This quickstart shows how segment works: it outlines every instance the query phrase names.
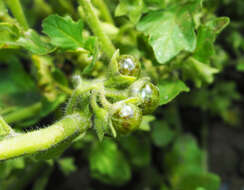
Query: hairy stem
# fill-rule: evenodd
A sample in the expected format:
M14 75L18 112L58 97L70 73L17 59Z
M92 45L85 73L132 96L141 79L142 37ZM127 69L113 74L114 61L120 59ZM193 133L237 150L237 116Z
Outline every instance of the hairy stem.
M122 100L128 98L128 92L124 90L108 89L107 87L105 90L105 96L115 99Z
M3 139L5 140L0 141L0 160L3 160L25 155L31 154L47 150L55 146L64 141L75 134L79 134L86 131L90 124L89 118L83 115L77 113L65 117L61 120L54 124L46 128L41 129L36 131L34 131L19 135L9 138Z
M95 5L98 7L101 13L101 14L105 21L111 24L114 24L114 22L109 10L105 2L103 1L105 0L92 0L92 1L94 4Z
M22 27L26 30L29 28L27 21L22 8L21 4L19 0L5 0L6 3L10 9L12 13Z
M5 116L3 116L5 121L8 123L12 123L20 121L26 119L35 115L36 114L38 114L42 107L42 103L41 102L37 102L39 103L36 103L28 107L14 111L13 113L8 114Z
M115 51L115 48L108 36L107 36L103 30L102 26L97 16L94 11L94 7L92 5L90 0L79 0L80 3L84 10L87 23L91 29L93 33L97 36L100 42L102 48L106 55L107 55L110 59Z

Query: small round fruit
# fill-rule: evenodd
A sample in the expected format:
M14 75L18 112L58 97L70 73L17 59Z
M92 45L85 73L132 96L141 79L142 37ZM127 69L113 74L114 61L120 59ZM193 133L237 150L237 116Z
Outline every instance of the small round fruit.
M133 56L127 55L122 55L119 57L118 64L118 69L120 74L123 75L128 76L132 76L138 78L140 74L141 68L140 64Z
M143 114L149 114L153 112L159 105L159 91L158 87L152 84L151 82L147 81L138 81L131 85L129 95L133 97L139 97L141 100L142 101L139 105L139 106L142 110Z
M114 104L111 111L111 117L112 123L115 128L119 133L124 134L128 134L133 131L139 128L142 118L142 113L141 111L136 105L122 102L123 103L119 102L119 103Z

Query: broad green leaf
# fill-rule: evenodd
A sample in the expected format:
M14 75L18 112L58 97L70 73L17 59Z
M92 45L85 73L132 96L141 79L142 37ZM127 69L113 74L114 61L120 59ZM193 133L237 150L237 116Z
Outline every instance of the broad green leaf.
M169 103L171 101L178 95L182 92L189 92L190 89L186 86L184 82L180 80L162 80L161 82L160 80L158 87L159 87L160 95L160 105L163 105Z
M83 22L80 20L76 22L71 19L71 17L63 17L56 15L51 15L44 19L44 20L42 24L43 30L44 33L48 35L51 39L51 43L56 46L64 49L68 49L75 50L79 48L83 48L83 41L82 34L83 26Z
M125 151L127 154L130 161L134 166L139 167L144 167L149 165L151 160L151 149L150 142L148 138L144 136L140 136L144 138L142 138L141 139L139 135L130 135L126 137L121 137L120 142L121 146Z
M139 20L145 8L144 1L142 0L120 0L120 2L118 6L116 8L115 12L115 16L128 16L131 22L132 21L133 23L137 23Z
M156 121L153 125L152 132L151 134L153 143L157 146L162 147L166 146L170 143L171 143L175 136L175 134L173 130L170 127L166 121Z
M156 58L159 63L163 64L170 60L182 51L194 52L196 45L196 35L195 35L193 19L191 15L189 6L179 5L178 6L160 11L149 12L146 16L142 18L140 22L137 25L137 29L142 32L149 36L149 43L152 47Z
M74 162L74 159L71 157L67 157L69 158L62 158L58 160L58 163L61 170L65 176L67 176L71 174L73 172L77 170L77 168Z
M109 184L121 185L127 183L131 177L131 174L130 167L122 152L121 153L116 144L116 143L111 140L107 139L105 139L100 143L98 142L93 146L89 155L89 161L91 173L92 176L97 179L104 183Z
M16 45L19 45L31 52L31 53L39 55L44 55L53 52L55 49L52 45L48 43L48 41L38 34L38 33L31 29L29 29L16 41Z

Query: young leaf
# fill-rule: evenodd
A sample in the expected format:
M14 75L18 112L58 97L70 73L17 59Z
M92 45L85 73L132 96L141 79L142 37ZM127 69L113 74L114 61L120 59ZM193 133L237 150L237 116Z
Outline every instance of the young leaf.
M75 22L70 18L72 17L63 17L56 15L51 15L44 19L44 20L42 24L43 30L44 33L48 35L51 39L51 43L54 45L64 49L69 49L74 50L79 48L83 48L83 41L82 37L83 23L81 20Z
M128 16L130 20L134 23L137 23L139 20L145 8L144 1L142 0L120 0L120 2L118 6L116 8L115 12L115 16L124 16L124 15Z
M190 89L186 86L184 82L180 80L161 80L158 86L160 91L160 105L163 105L169 103L171 101L178 95L182 92L189 92Z
M38 33L31 29L30 29L26 31L23 36L19 38L16 42L16 44L21 46L29 51L34 54L40 55L44 55L53 52L55 49L55 47L54 47L41 37Z
M198 81L198 80L203 81L207 83L212 83L214 79L214 74L218 73L219 71L219 70L207 64L205 64L192 57L190 57L186 62L186 63L188 66L193 77ZM200 83L201 85L201 82Z
M82 74L86 75L91 73L93 69L98 58L99 50L98 46L98 42L97 38L93 37L91 37L86 41L85 46L85 48L90 51L93 55L92 61L89 65L85 67L82 73Z
M150 12L144 17L142 19L137 25L137 29L142 32L149 36L149 43L152 47L156 58L159 63L163 64L170 60L182 51L186 51L193 52L196 46L196 37L194 29L194 23L191 14L189 6L182 5L178 5L178 6L164 10Z
M212 19L205 24L206 25L201 25L198 31L197 38L197 45L196 49L194 53L194 58L195 58L201 62L207 64L210 60L210 59L214 54L215 53L214 42L216 38L217 34L219 34L229 23L229 18L225 17L218 17L220 18L216 18Z

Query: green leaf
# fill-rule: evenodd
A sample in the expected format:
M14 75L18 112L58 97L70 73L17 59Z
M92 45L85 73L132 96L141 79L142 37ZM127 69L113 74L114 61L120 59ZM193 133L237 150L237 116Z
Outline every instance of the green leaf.
M186 86L184 82L180 80L162 80L161 82L160 80L158 87L159 87L160 95L160 105L163 105L169 103L171 101L178 95L182 92L189 92L190 89Z
M139 129L145 131L150 131L150 123L155 120L155 117L152 115L144 115L142 119L141 125L140 125Z
M24 169L25 167L25 163L24 158L15 158L17 159L8 160L4 162L1 162L0 167L0 183L1 185L1 181L7 179L7 176L8 178L12 171L12 170L19 169Z
M197 38L197 45L196 49L194 53L194 58L198 59L201 62L206 64L209 63L210 60L209 60L215 53L214 43L217 35L218 34L229 24L229 18L225 17L218 17L220 18L216 18L212 19L205 24L201 26L200 27L198 31Z
M195 138L189 135L184 135L186 136L181 136L178 138L176 140L171 151L166 154L165 159L165 163L167 166L172 175L181 175L177 172L181 171L186 173L188 172L183 170L186 169L191 168L188 170L201 171L199 172L204 171L203 164L202 166L203 157L203 153L201 149L199 148Z
M2 48L6 48L12 45L14 45L13 41L14 42L19 38L20 34L20 32L16 25L8 23L0 23L0 47Z
M179 182L176 182L178 183L174 185L174 188L178 190L193 190L198 189L215 190L219 190L220 186L220 178L216 175L211 173L207 173L207 172L205 173L190 173L186 174L180 178ZM199 188L200 187L202 188Z
M130 180L131 176L130 166L129 165L124 156L120 151L117 146L116 143L111 140L108 139L104 139L103 142L94 144L89 155L89 159L91 174L93 177L99 180L104 183L109 184L121 185L124 184Z
M56 15L51 15L44 19L44 20L42 24L43 30L44 33L48 35L51 39L51 43L54 45L64 49L69 49L74 50L79 48L83 48L83 39L82 37L83 23L81 20L74 22L71 17L63 17Z
M73 172L77 170L77 168L74 162L74 159L72 158L62 158L58 160L58 163L61 170L65 176L67 176L71 174Z
M152 136L153 143L157 146L162 147L166 146L170 143L171 143L175 136L175 134L173 130L170 127L166 121L157 121L157 122L153 124L153 129L151 134Z
M115 12L115 16L128 16L131 22L133 23L137 23L139 20L145 8L144 1L142 0L120 0L120 2L118 6L116 8Z
M149 36L149 43L152 47L154 51L155 56L158 62L162 64L165 63L177 55L182 51L194 52L196 45L196 38L193 19L190 10L189 6L182 5L178 5L178 6L160 11L149 12L146 16L142 18L140 22L137 25L137 30L143 32Z
M19 38L16 42L16 44L21 46L29 51L34 54L40 55L44 55L53 52L55 49L52 45L48 43L48 41L38 34L38 33L31 29L30 29L25 32L24 32L23 36Z
M244 58L240 58L238 61L238 63L236 67L237 70L243 72L244 72Z
M230 19L227 17L219 17L212 19L206 23L206 26L210 28L215 34L219 34L222 30L228 26L230 22Z
M190 75L192 76L193 80L195 79L196 84L199 88L201 85L202 81L208 83L212 83L214 79L214 74L218 73L219 71L219 70L207 64L205 64L192 57L190 57L185 63L185 65L188 69Z
M206 163L204 162L205 156L204 152L199 148L195 139L192 136L186 135L178 138L175 142L173 146L172 150L165 155L165 165L168 167L168 171L170 175L170 179L173 189L182 190L194 190L199 187L205 188L209 190L218 190L220 185L220 181L219 177L213 174L206 171Z
M23 67L16 57L12 56L3 50L1 53L0 51L0 58L1 56L2 55L7 56L3 59L1 59L0 80L0 107L2 110L0 109L0 112L6 110L12 111L18 108L23 106L23 107L31 105L37 101L40 100L40 95L37 88L36 87L34 82L26 72L25 72Z
M90 51L93 55L92 62L87 66L86 66L82 72L82 74L86 75L90 74L95 66L96 62L98 58L99 51L98 42L97 38L93 37L91 37L86 41L85 46L85 48Z

